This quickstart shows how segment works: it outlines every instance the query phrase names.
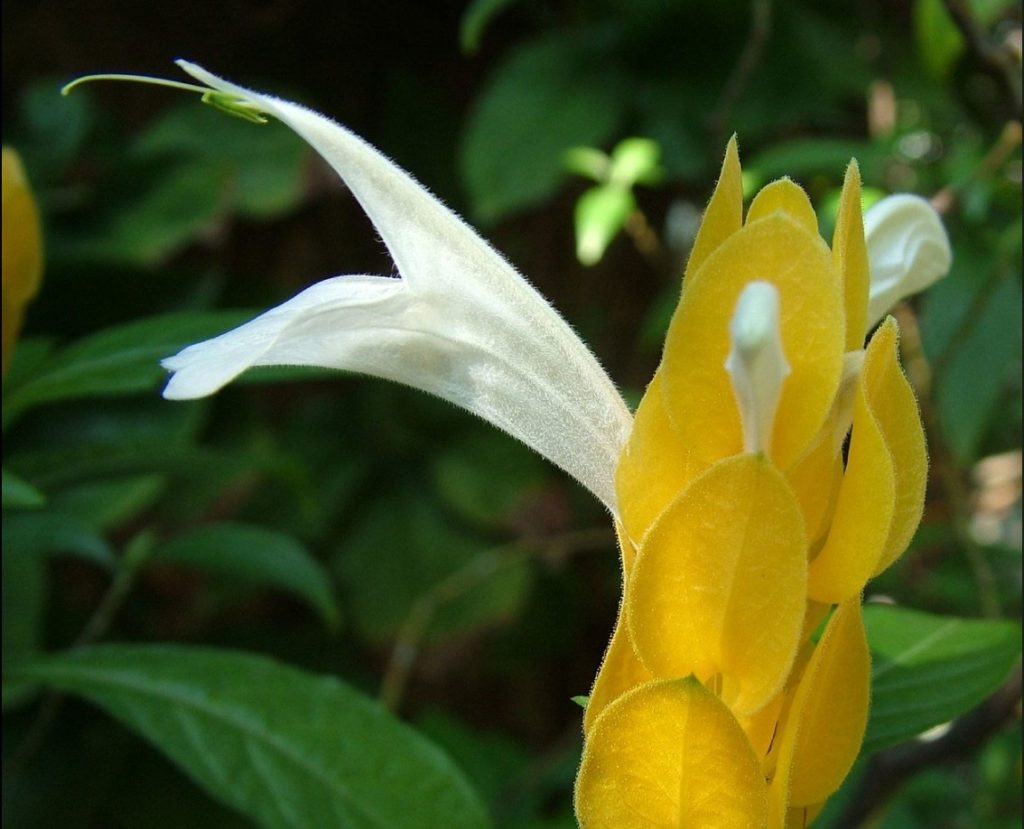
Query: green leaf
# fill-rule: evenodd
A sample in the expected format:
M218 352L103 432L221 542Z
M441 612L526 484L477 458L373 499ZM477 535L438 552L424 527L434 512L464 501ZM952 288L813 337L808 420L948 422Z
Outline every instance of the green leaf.
M83 696L150 740L211 794L268 828L406 829L479 829L490 824L480 800L448 757L420 735L335 678L312 675L262 657L221 650L178 647L110 645L74 651L16 668L14 676L37 680L54 689Z
M116 565L116 559L110 546L95 530L72 515L52 508L45 508L33 511L8 514L4 518L2 532L4 558L25 556L36 558L59 554L68 554L94 563L106 569L113 569Z
M608 155L598 149L584 146L577 146L567 149L563 156L563 162L566 170L592 180L597 183L604 182L608 176L611 160Z
M353 617L361 633L372 641L388 642L398 631L417 601L434 595L442 583L458 574L458 589L445 589L435 605L437 612L428 633L435 638L474 630L516 614L522 605L529 587L530 571L521 557L505 551L497 554L489 549L494 543L459 529L429 498L411 485L398 482L386 498L378 499L362 509L337 552L336 571L348 589Z
M533 206L553 196L562 180L564 151L575 145L601 146L620 121L625 102L618 92L621 82L611 66L594 55L592 32L547 38L518 48L499 68L479 97L464 134L460 163L462 178L470 197L473 212L480 222L491 223L508 214Z
M152 556L152 560L195 566L205 571L240 579L255 584L285 590L307 601L322 617L329 626L337 626L339 618L339 610L327 572L305 547L290 537L266 528L247 524L225 522L199 528L175 537L157 547Z
M261 218L277 216L294 208L303 196L306 165L309 154L307 146L282 125L275 122L259 127L220 115L193 104L186 104L171 111L141 136L133 148L137 156L144 159L158 159L177 156L187 159L187 163L208 171L217 189L219 203L243 215Z
M572 702L576 703L578 705L585 711L589 703L589 695L577 695L570 698Z
M663 175L660 165L661 148L657 142L649 138L634 137L623 140L612 151L609 181L624 187L631 187L634 183L654 184L660 181Z
M940 420L948 443L961 463L967 464L976 459L1000 401L1010 384L1019 382L1019 364L1021 349L1021 330L1020 323L1021 291L1020 283L1013 279L1004 279L999 283L965 336L950 343L950 358L941 375L936 378L935 398Z
M610 244L623 228L636 206L635 199L631 191L614 184L594 187L585 192L577 202L574 216L577 258L583 265L590 266L599 262Z
M490 529L509 526L530 491L538 487L544 479L546 468L538 455L494 430L471 428L434 455L431 470L436 488L447 506L469 522Z
M865 622L873 658L872 696L869 722L863 750L869 753L918 735L931 728L949 721L971 709L999 687L1021 655L1021 631L1018 624L1001 620L975 620L937 616L894 606L868 605L865 609Z
M54 494L53 507L73 516L88 526L101 532L119 527L148 507L159 497L165 486L165 479L158 475L144 475L87 481Z
M251 314L239 311L218 311L214 312L177 312L115 326L89 336L52 354L42 365L37 373L19 386L5 390L3 414L5 425L32 407L61 400L131 394L154 390L166 373L159 363L161 359L172 355L186 345L223 332L250 318Z
M2 473L2 508L29 509L42 507L46 502L45 496L30 483L3 468Z
M467 54L473 54L477 52L485 30L490 23L500 12L519 0L472 0L464 12L460 22L459 40L462 51Z

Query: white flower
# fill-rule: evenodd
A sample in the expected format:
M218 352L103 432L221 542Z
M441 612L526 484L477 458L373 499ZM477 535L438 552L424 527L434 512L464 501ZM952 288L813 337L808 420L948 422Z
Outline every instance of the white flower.
M162 363L173 375L163 393L169 399L197 398L215 392L251 366L308 365L344 369L390 379L437 395L470 411L511 434L575 477L616 514L614 471L633 420L618 391L590 351L549 303L476 233L401 169L344 127L301 106L237 87L187 62L178 65L203 84L237 97L290 127L318 151L346 183L376 227L395 262L401 279L367 275L341 276L319 282L287 302L233 331L187 348Z
M925 199L909 194L897 194L882 199L865 212L864 223L871 277L868 318L869 329L878 323L893 306L906 297L924 290L949 272L952 256L948 238L937 212Z
M544 298L489 245L410 176L346 128L302 106L236 86L189 62L177 61L182 69L217 93L203 99L253 121L270 114L298 133L333 167L363 207L393 257L400 278L372 275L339 276L321 281L280 306L221 336L188 347L162 363L172 374L163 394L169 399L188 399L211 395L251 366L302 365L343 369L393 380L437 395L464 408L514 436L583 483L617 518L614 472L633 420L619 393L592 353ZM864 217L872 271L871 316L874 323L899 299L930 284L948 269L949 247L942 226L930 205L914 196L885 198Z

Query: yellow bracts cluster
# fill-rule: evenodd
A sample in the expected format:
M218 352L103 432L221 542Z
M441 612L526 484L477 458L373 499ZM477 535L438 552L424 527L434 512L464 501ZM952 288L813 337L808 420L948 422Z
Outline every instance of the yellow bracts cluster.
M576 788L576 811L584 829L652 827L777 828L808 825L846 776L862 743L868 713L870 660L861 613L861 593L867 580L887 567L905 550L922 514L927 463L923 433L915 398L898 364L896 321L888 317L864 346L868 323L869 274L857 165L848 168L831 249L820 237L814 210L802 189L787 178L762 188L743 217L739 158L733 139L693 249L660 366L640 405L616 474L625 595L614 633L586 709L584 753ZM737 380L735 351L743 339L741 310L754 285L770 300L765 318L775 331L777 353L745 386ZM816 643L811 634L828 618Z

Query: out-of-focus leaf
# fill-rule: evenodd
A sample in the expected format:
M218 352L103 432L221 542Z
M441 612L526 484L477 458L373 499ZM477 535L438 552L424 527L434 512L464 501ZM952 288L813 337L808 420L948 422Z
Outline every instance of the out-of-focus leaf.
M484 33L489 24L505 9L515 4L519 0L472 0L463 13L460 23L459 41L462 51L467 54L472 54L478 51Z
M231 311L177 312L119 325L89 336L58 351L47 359L34 376L27 378L18 386L5 390L3 414L5 425L36 405L75 398L132 394L153 390L166 374L158 362L190 343L228 330L251 316L247 312Z
M100 479L169 472L207 474L207 459L218 454L214 449L193 446L193 442L202 423L203 401L173 405L154 396L149 399L120 398L40 409L17 426L17 450L11 450L5 460L8 468L49 492Z
M564 164L566 170L597 182L604 182L607 178L611 160L607 154L596 148L581 146L568 148L563 157Z
M944 434L951 448L962 463L968 463L976 458L998 404L1016 374L1019 378L1019 363L1021 351L1021 329L1020 324L1021 286L1016 280L1004 279L995 289L966 336L949 344L950 358L944 372L936 380L935 397Z
M458 571L465 577L466 589L440 603L429 634L434 637L469 631L512 615L521 607L529 582L529 569L519 557L509 558L487 550L493 543L455 529L449 517L440 512L427 495L410 486L398 485L386 499L378 499L364 509L346 534L335 559L337 572L348 588L352 613L359 630L372 641L387 641L397 632L415 602Z
M260 526L224 522L203 527L179 535L160 545L153 551L152 560L194 566L206 571L289 592L308 602L322 617L329 626L337 626L339 610L328 575L320 564L305 547L291 537Z
M45 496L30 483L3 468L2 475L2 508L29 509L42 507L46 502Z
M144 475L89 481L63 490L55 494L53 501L54 507L72 516L98 531L105 531L117 527L127 521L152 504L164 489L165 479L158 475Z
M914 7L914 31L917 48L922 62L928 71L937 76L944 76L964 49L964 42L959 30L949 16L942 0L916 0Z
M9 554L6 549L2 558L2 654L4 669L3 696L3 709L16 705L31 694L34 683L30 681L16 681L7 676L7 667L35 655L41 647L43 620L47 603L46 561L38 556Z
M418 729L447 752L463 771L476 789L487 801L494 802L505 790L511 780L528 766L531 757L526 749L504 735L485 733L470 728L440 710L431 710L420 716L416 722Z
M226 172L214 163L199 159L167 165L154 175L145 190L130 200L122 198L113 204L113 210L85 235L79 234L55 237L50 244L52 257L59 261L98 263L151 267L160 263L208 229L226 210Z
M469 195L474 215L482 222L491 223L508 214L536 204L555 193L563 174L564 151L575 145L600 146L621 120L626 100L619 94L622 82L607 62L602 63L592 52L593 33L585 32L544 39L519 48L500 66L477 101L465 132L460 161L462 178Z
M21 118L14 141L25 162L31 180L38 185L53 182L74 159L91 127L94 119L94 111L88 95L62 97L57 93L62 82L54 79L35 82L22 93L19 105Z
M998 620L974 620L937 616L894 606L868 605L865 609L865 622L873 658L872 696L868 727L863 751L872 752L912 737L963 714L997 689L1021 655L1021 628L1013 622Z
M55 509L44 508L28 512L11 513L4 517L2 532L4 557L42 557L57 554L68 554L84 559L107 569L113 569L117 562L109 544L95 530L72 515Z
M134 145L134 151L140 158L185 157L189 165L215 173L212 180L220 190L220 202L239 214L256 217L276 216L294 208L302 197L305 167L308 154L306 145L280 124L255 125L223 116L207 108L190 103L174 109L143 134Z
M656 184L661 180L663 174L659 164L661 151L657 142L649 138L635 137L625 139L616 145L611 156L611 165L608 177L609 181L624 187L630 187L635 183Z
M481 829L490 823L479 799L448 757L425 739L340 681L303 672L268 659L229 651L168 646L109 646L74 651L19 667L14 675L41 681L53 689L83 696L153 742L211 794L268 828L333 827L352 829L430 828Z
M611 184L591 188L582 195L577 202L574 217L577 259L583 264L589 266L599 262L610 244L623 228L636 206L635 198L630 190Z
M435 455L432 466L433 477L437 490L447 505L468 521L486 528L496 528L506 524L530 489L537 486L544 478L545 466L538 456L521 445L494 431L469 429L462 438L456 440Z

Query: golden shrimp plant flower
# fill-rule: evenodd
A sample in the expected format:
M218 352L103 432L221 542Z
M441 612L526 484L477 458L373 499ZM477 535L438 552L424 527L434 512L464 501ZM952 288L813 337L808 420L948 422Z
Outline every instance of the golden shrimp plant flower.
M819 236L816 215L805 193L787 178L767 185L743 212L737 144L732 140L690 259L659 367L634 418L599 363L549 303L474 231L383 155L341 126L297 104L235 86L193 64L179 62L213 104L252 120L269 114L294 130L328 161L367 212L397 265L398 278L359 274L326 279L234 331L185 349L163 363L173 374L163 394L176 399L210 395L253 365L320 365L377 375L439 395L506 430L579 480L609 509L620 535L624 588L621 612L586 708L584 753L575 791L577 816L583 827L784 827L805 825L842 781L858 753L867 718L870 666L860 607L863 585L902 554L921 516L926 474L925 444L915 398L898 364L896 322L883 316L895 301L941 277L950 267L949 245L937 214L917 196L889 196L862 217L858 167L848 168L832 248Z

